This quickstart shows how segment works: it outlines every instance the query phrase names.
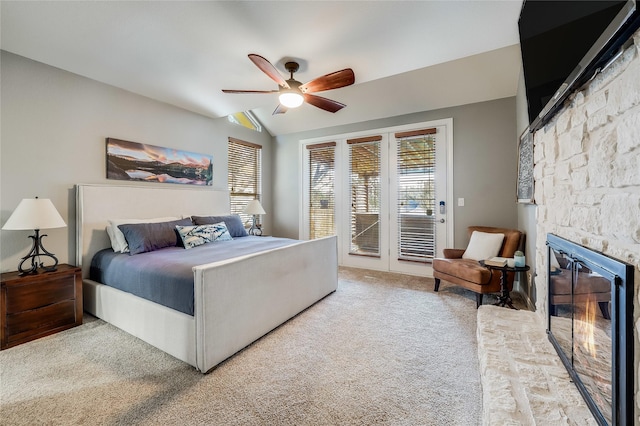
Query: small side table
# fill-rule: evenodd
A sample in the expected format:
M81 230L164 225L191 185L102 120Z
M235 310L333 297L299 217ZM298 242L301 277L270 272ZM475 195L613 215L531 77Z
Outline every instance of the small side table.
M520 267L498 266L489 265L485 265L484 261L480 261L481 265L491 270L497 270L501 271L501 294L498 302L493 305L504 307L508 306L509 308L517 310L517 309L513 304L508 287L507 282L507 274L510 272L518 273L519 272L526 272L531 268L527 265Z
M57 265L57 270L52 272L41 272L37 274L22 276L17 272L2 273L0 287L0 350L14 346L48 335L80 325L83 321L82 277L80 268L65 264Z

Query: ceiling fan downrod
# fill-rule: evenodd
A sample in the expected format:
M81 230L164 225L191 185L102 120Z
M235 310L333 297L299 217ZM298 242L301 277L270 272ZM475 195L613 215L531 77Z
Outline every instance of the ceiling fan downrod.
M285 63L285 68L289 73L290 71L290 79L293 80L293 74L299 70L299 64L296 62L291 61Z

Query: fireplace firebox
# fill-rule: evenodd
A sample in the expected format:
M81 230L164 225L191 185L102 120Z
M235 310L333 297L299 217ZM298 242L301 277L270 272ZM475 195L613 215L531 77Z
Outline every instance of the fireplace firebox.
M624 425L633 423L633 359L633 266L552 234L547 234L548 308L548 337L599 425Z

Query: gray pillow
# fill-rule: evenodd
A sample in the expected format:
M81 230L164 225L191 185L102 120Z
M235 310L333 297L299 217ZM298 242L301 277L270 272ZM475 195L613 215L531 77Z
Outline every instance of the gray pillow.
M125 238L129 247L130 256L131 255L152 251L167 247L175 246L182 242L177 233L175 225L188 226L193 224L190 218L186 218L167 222L151 223L126 224L118 225Z
M225 223L230 234L232 238L241 237L249 236L245 228L239 215L235 214L234 215L216 216L192 216L191 219L195 225L201 225L214 224L218 223L223 222Z

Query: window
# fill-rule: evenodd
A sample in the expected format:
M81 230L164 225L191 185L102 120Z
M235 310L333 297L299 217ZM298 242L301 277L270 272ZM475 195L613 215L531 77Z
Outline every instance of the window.
M349 180L351 196L351 215L350 219L351 239L349 254L380 257L380 192L381 188L380 175L381 170L380 147L381 136L374 136L347 140L349 148Z
M232 114L228 115L227 117L230 122L247 128L261 133L262 127L260 123L253 115L250 111L245 111L243 112L239 112Z
M261 146L256 144L229 137L228 141L228 186L230 193L230 210L231 214L239 214L246 225L251 222L252 216L243 213L245 206L252 200L256 199L260 200L261 192Z
M309 151L309 186L308 190L309 198L309 235L310 239L319 238L335 234L335 193L334 189L335 167L335 158L336 142L329 142L306 146Z
M399 260L426 262L434 258L435 250L435 152L435 138L436 128L395 134L397 146L397 192L398 230L399 236L397 256Z

